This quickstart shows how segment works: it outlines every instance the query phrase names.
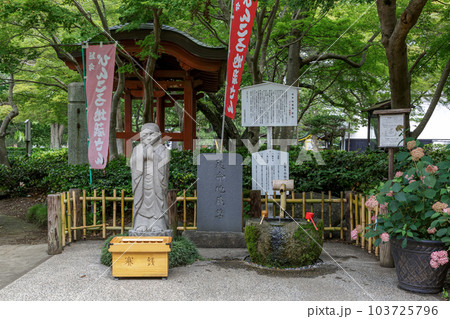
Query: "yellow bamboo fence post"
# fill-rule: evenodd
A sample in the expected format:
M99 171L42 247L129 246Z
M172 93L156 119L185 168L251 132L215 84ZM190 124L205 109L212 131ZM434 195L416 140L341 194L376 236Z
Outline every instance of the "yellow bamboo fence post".
M183 224L184 230L186 230L187 222L187 212L186 195L186 190L184 190L183 193Z
M86 192L87 191L83 190L82 205L83 206L82 209L83 233L83 239L85 240L87 236L86 227Z
M102 193L102 224L103 222L102 229L102 237L105 238L106 238L106 202L105 191L103 188Z
M377 207L375 209L375 220L379 219L378 218L379 212L379 208L377 204ZM379 248L380 250L379 244L376 248L375 246L375 256L377 256L378 258L379 254Z
M314 212L314 205L312 199L313 201L313 193L311 190L310 195L310 200L311 198L310 206L310 210L313 214Z
M292 218L295 218L295 202L293 202L292 205ZM293 190L292 193L292 200L295 200L295 190Z
M76 204L77 199L76 198L76 192L74 191L72 191L73 210L73 228L75 228L75 230L73 232L73 238L76 242L77 238L77 229L76 231L77 223L77 212L78 208Z
M71 215L71 209L70 196L70 192L67 192L67 200L68 210L67 221L68 227L68 242L71 243L72 241L71 223L72 218Z
M65 198L65 194L63 191L61 194L61 222L62 230L61 228L62 238L62 244L63 248L65 246L66 238L65 232L66 230L66 217Z
M323 190L321 193L321 220L324 221L324 206L325 202L324 200L325 196ZM324 232L322 232L322 239L324 239Z
M367 224L370 224L371 223L372 211L371 209L367 209ZM368 241L368 253L371 254L372 252L372 238L369 238ZM365 228L364 231L365 233Z
M344 194L342 190L340 193L340 202L341 208L340 225L341 229L340 232L340 239L343 240L344 238Z
M365 197L361 195L360 194L361 214L361 224L362 228L361 239L361 248L364 249L365 247L365 240L364 236L365 232L366 214L365 207L364 202L365 204Z
M95 199L97 196L97 191L98 190L94 189L93 196L94 197L93 204L93 225L97 225L97 201ZM97 233L95 230L93 233L94 236L98 234Z
M116 225L117 211L116 199L117 193L115 188L113 191L113 222L113 226L115 229ZM113 235L116 235L116 231L114 229L113 231Z
M304 191L302 194L302 214L303 218L305 218L306 212L306 194Z
M359 223L360 225L359 212L358 196L356 193L355 196L355 228ZM359 245L359 237L357 234L356 239L356 245Z
M124 190L122 188L121 193L121 234L123 234L125 230L125 223L124 218L125 218L124 214L125 208L124 194Z
M331 199L332 201L331 191L328 192L329 197L328 195L329 202L328 204L329 218L329 226L332 227L332 206ZM332 231L330 231L329 236L329 238L332 238Z
M194 190L194 195L195 199L194 204L194 219L193 223L194 227L198 227L196 226L197 224L197 190Z

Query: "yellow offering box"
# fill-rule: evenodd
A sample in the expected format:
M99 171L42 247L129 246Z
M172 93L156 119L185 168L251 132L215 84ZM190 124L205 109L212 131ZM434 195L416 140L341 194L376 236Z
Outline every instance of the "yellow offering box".
M169 265L168 254L171 250L172 237L122 237L118 236L113 238L110 242L108 251L112 253L112 275L115 277L167 277Z

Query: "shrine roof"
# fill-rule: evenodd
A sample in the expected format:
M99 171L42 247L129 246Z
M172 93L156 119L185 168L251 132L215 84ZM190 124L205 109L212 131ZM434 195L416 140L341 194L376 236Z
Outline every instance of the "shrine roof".
M206 44L186 33L172 26L162 25L161 41L174 42L193 54L203 58L218 60L227 60L228 51L226 47L217 47ZM150 32L148 31L153 30L153 23L142 23L138 29L126 30L120 30L123 28L129 24L126 24L114 26L109 29L111 31L113 38L120 41L129 39L140 40L144 39Z

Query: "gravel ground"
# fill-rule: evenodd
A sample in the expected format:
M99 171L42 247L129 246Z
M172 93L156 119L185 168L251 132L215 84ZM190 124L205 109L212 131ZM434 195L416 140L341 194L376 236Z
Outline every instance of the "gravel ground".
M52 257L0 290L0 300L59 300L63 301L82 300L117 300L121 301L138 300L202 301L209 300L229 301L234 300L263 300L318 301L322 300L333 301L343 300L350 301L379 301L383 300L410 301L441 301L440 294L426 295L410 293L397 288L395 269L381 268L375 257L354 246L337 243L326 242L321 258L323 263L313 268L293 271L268 270L253 267L243 260L247 255L246 249L199 249L204 259L189 266L170 269L167 281L159 278L143 279L116 279L111 276L111 269L99 263L101 241L75 242L65 248L63 253Z

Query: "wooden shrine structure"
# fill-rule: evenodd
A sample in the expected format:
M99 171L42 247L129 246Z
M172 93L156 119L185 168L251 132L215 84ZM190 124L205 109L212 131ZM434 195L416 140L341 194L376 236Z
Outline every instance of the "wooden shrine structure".
M202 92L217 92L224 82L226 69L227 49L223 47L215 47L209 46L195 39L189 35L173 27L162 25L160 56L157 61L154 74L152 111L156 106L156 122L159 126L164 137L169 137L171 141L182 141L185 149L193 149L193 141L196 137L196 101L203 96ZM137 133L132 130L132 99L142 99L144 95L142 82L133 74L126 74L124 97L125 106L124 119L124 131L115 133L118 139L131 140ZM124 26L115 26L110 28L111 36L135 59L142 65L146 62L138 58L142 48L136 43L153 32L153 23L143 23L138 29L125 31L120 29ZM183 119L184 129L180 132L165 132L165 109L179 102L184 108L184 115ZM82 66L82 56L81 51L71 53L77 61ZM74 63L59 55L69 68L75 70ZM117 82L117 71L115 77L115 89Z

